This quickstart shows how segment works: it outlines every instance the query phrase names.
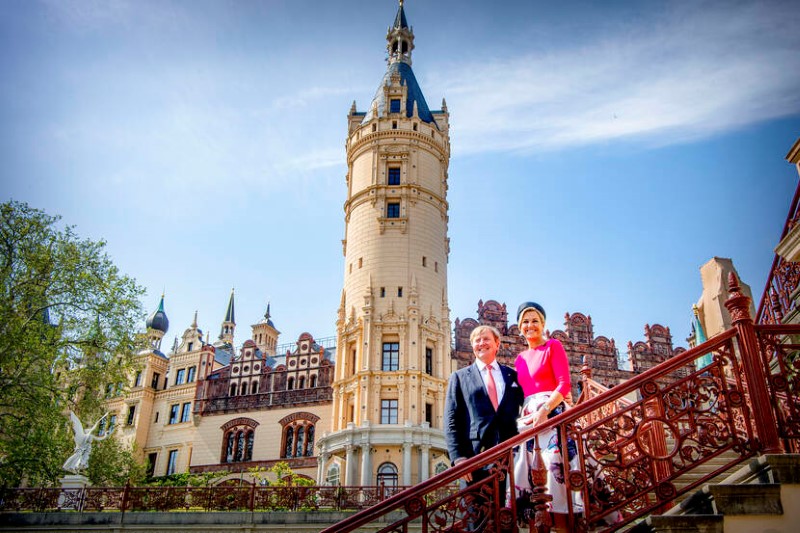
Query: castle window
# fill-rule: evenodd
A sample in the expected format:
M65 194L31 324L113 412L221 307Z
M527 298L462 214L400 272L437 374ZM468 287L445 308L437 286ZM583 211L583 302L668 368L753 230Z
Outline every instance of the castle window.
M181 412L181 422L187 422L190 420L191 406L191 402L187 402L182 405Z
M394 399L385 399L381 401L381 424L398 424L398 400Z
M224 462L228 463L237 462L248 461L252 460L252 453L254 445L254 433L252 429L246 428L234 428L226 434L224 439L225 449L225 458Z
M438 262L435 262L435 272L439 273L438 272Z
M358 261L358 267L359 269L362 268L363 264L363 258L359 258Z
M315 388L317 385L317 377L316 375L312 375L310 378L310 382L309 387L311 388Z
M413 131L417 131L418 129L418 124L416 123L414 123L412 127L413 127Z
M386 218L400 218L400 202L388 202L386 209Z
M290 426L286 429L285 434L285 442L284 453L282 457L286 458L290 458L294 457L294 428Z
M176 424L178 421L178 414L179 406L178 404L174 404L170 406L170 414L168 422L168 424Z
M422 258L422 266L425 267L427 266L427 259L424 255Z
M159 413L157 410L155 413L154 419L154 423L157 423L159 420Z
M401 169L398 167L393 167L388 169L387 184L390 185L400 185L400 173Z
M196 373L196 366L193 366L188 368L187 378L187 382L193 382L195 381Z
M287 382L287 390L293 390L295 381L294 377L290 377Z
M340 469L337 464L333 464L328 470L326 476L326 484L332 486L339 485L340 481Z
M298 389L304 389L305 387L305 377L303 376L301 376L298 381Z
M425 347L425 371L427 375L433 375L433 350L429 347Z
M241 385L240 395L246 395L248 389L247 382L243 382Z
M377 486L396 487L398 483L398 471L396 466L392 463L387 462L379 466L377 477Z
M426 403L425 419L428 423L430 427L433 427L433 404L429 403Z
M258 383L259 382L255 381L252 384L251 394L257 394L258 392Z
M179 385L183 383L184 383L185 375L185 369L181 369L176 372L175 385Z
M134 387L138 387L141 386L142 378L142 372L140 371L138 371L135 378L134 383Z
M403 295L403 289L402 287L398 287L397 294L398 297L402 297Z
M376 132L377 130L377 124L373 123L372 126L372 132Z
M189 342L187 346L187 352L191 352L193 347L193 342Z
M380 296L381 298L385 297L385 287L381 287L380 290Z
M116 425L117 417L116 413L110 416L110 418L108 428L108 432L112 432Z
M311 421L305 420L299 420L297 424L287 426L284 431L284 445L282 458L306 457L310 457L314 455L313 451L315 432L315 426Z
M147 477L153 477L155 472L155 468L158 455L157 453L149 453L147 461L146 473Z
M222 443L222 451L221 462L228 463L246 461L252 460L252 455L254 447L254 429L259 423L250 419L236 419L223 426L224 433Z
M382 371L395 371L399 369L399 342L383 342L382 359Z
M229 396L236 396L237 390L237 385L235 384L231 384L230 388L230 392Z
M390 112L393 113L399 113L401 110L401 100L399 99L394 98L390 100Z
M170 450L169 452L167 468L166 475L171 475L176 473L176 467L178 452L178 450Z
M130 405L129 408L126 423L127 426L133 425L135 416L136 405Z
M398 129L398 122L396 121L392 121L392 129Z

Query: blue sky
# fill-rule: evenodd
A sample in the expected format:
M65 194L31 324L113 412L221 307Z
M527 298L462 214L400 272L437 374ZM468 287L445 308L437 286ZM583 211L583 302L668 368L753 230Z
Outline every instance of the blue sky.
M702 291L698 268L713 256L731 257L745 282L760 296L798 176L783 158L800 133L800 13L791 1L582 2L407 0L405 10L416 37L413 68L430 107L438 109L444 96L451 114L449 294L452 320L475 316L478 299L496 299L514 309L521 300L538 300L548 310L548 329L561 328L565 311L591 314L597 335L613 336L624 353L627 340L642 340L644 323L670 326L676 345L686 346L691 309ZM0 194L59 215L85 237L105 240L116 264L148 289L144 308L153 310L163 289L171 325L165 344L189 326L196 309L200 326L216 340L231 288L236 288L237 344L244 341L270 301L281 343L293 342L305 330L317 337L333 336L343 274L346 115L353 101L365 112L385 70L385 35L398 7L394 0L284 1L4 0L0 8Z

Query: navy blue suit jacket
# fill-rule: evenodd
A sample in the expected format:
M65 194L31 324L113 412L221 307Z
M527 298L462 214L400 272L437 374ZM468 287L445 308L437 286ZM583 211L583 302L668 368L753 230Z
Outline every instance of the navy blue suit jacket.
M503 365L499 365L505 384L505 390L496 412L486 392L479 368L474 363L453 373L449 380L445 404L445 436L450 459L453 463L460 458L469 458L510 438L518 433L516 423L524 397L521 387L517 384L517 375L514 370Z

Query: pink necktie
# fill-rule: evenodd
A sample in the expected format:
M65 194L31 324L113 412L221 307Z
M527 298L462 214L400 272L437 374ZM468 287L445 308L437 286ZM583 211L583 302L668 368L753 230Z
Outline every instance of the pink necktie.
M487 385L487 390L491 403L496 411L498 407L498 398L496 384L493 376L492 367L487 364L486 368L488 376Z

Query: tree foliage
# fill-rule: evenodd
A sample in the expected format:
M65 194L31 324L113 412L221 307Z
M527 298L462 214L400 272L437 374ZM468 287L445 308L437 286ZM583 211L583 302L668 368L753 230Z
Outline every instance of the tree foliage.
M79 239L72 227L59 227L59 219L15 200L0 204L0 279L2 283L0 299L0 485L51 484L64 474L60 467L73 449L72 432L66 414L70 408L89 426L102 415L105 388L108 383L126 383L134 361L133 355L139 342L135 332L143 316L140 300L143 290L130 278L120 273L104 251L105 242ZM98 478L104 477L101 461L89 472Z

